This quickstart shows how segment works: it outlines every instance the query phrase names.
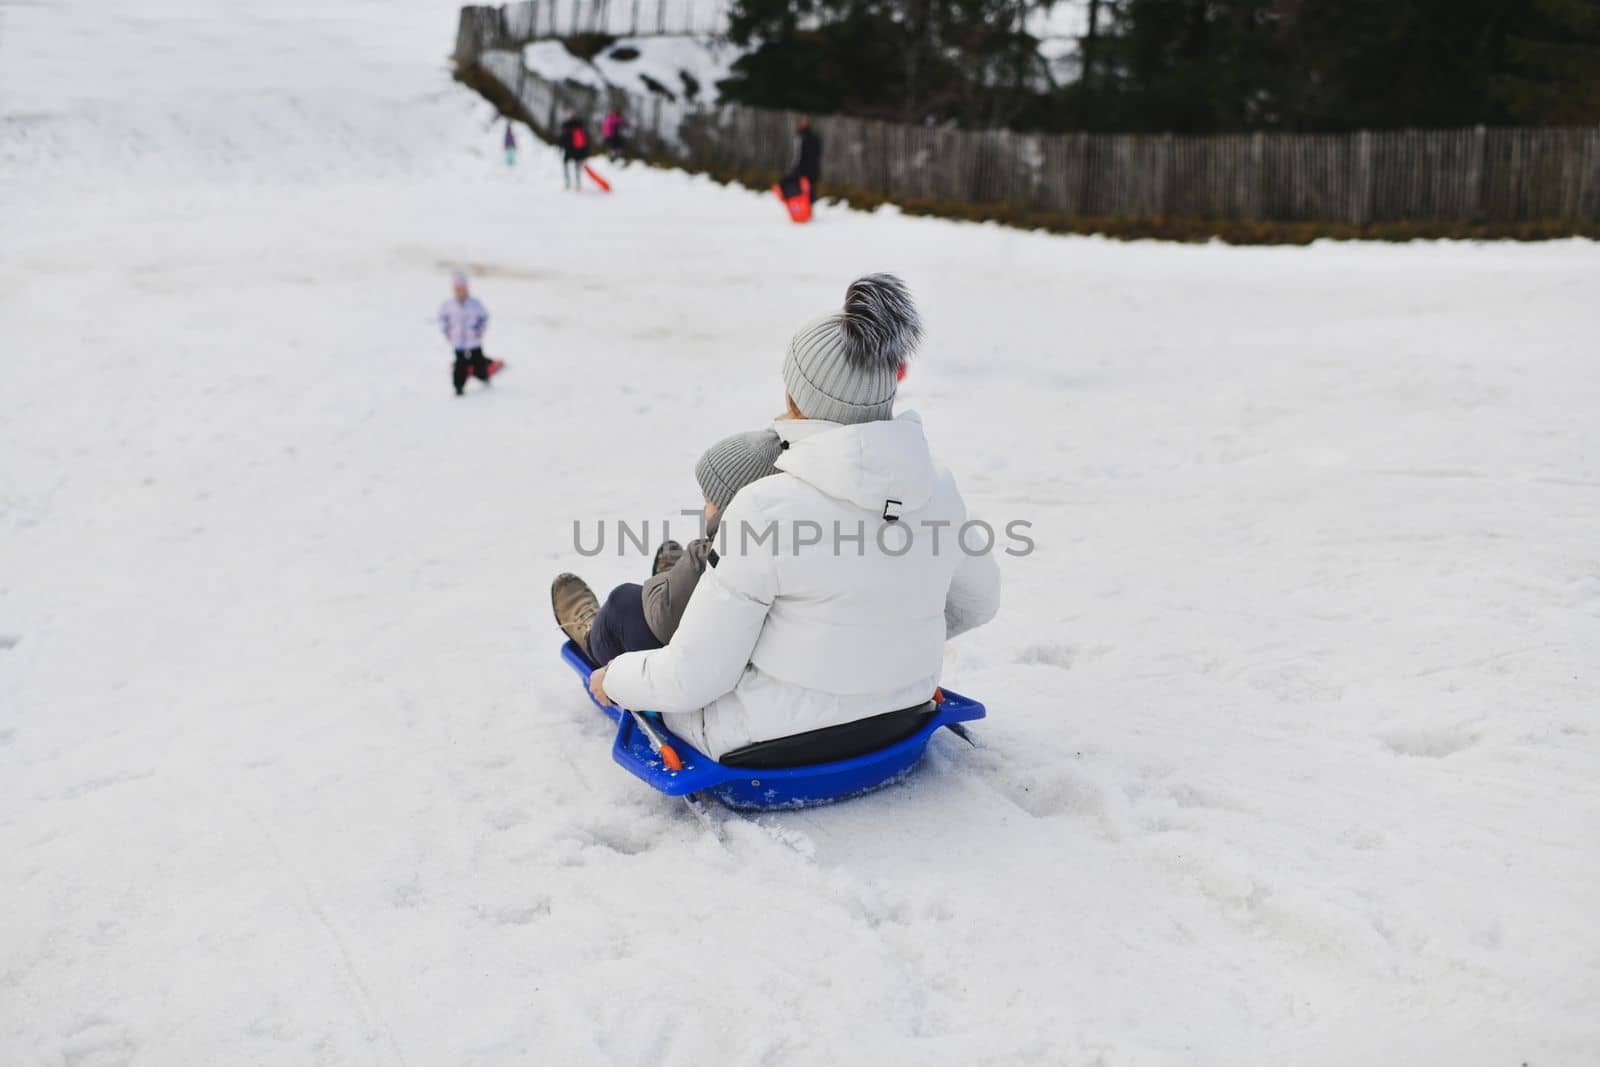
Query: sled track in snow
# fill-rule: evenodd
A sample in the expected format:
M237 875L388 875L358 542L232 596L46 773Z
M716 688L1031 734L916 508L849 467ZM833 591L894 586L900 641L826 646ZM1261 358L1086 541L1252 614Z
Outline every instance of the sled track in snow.
M346 979L349 997L362 1018L366 1033L376 1035L380 1033L390 1052L389 1061L399 1067L411 1067L392 1027L374 1001L370 988L355 960L345 938L331 919L311 883L304 874L290 859L276 836L258 812L241 803L240 807L268 846L280 869L299 889L306 909L315 919L338 956L338 967ZM375 1062L382 1063L378 1042L369 1040L368 1047L373 1053Z

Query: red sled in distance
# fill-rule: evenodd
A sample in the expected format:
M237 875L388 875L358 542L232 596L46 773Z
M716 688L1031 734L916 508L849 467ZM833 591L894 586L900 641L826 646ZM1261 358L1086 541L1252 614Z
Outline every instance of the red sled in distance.
M589 165L586 162L583 167L584 173L603 191L608 193L612 191L610 183L603 178Z
M785 182L774 185L774 191L785 205L793 222L798 223L808 222L812 216L812 207L810 194L811 184L808 178L802 177L796 182Z

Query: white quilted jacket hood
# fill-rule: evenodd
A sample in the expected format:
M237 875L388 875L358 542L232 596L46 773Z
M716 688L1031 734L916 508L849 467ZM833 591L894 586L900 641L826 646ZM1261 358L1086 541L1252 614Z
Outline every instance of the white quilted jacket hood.
M881 514L887 501L895 501L897 513L921 509L933 494L937 473L918 414L909 411L895 419L848 426L810 420L780 420L773 425L785 447L776 465L827 495Z

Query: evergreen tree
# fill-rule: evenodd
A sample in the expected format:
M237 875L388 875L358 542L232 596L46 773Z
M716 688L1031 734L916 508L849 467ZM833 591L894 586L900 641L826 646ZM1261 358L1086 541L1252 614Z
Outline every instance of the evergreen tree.
M1035 40L1022 29L1025 16L1039 0L756 0L737 0L730 14L730 36L737 44L757 47L735 65L733 77L721 85L727 98L759 106L852 114L914 122L952 120L972 126L1011 125L1031 111L1037 122L1049 88Z
M953 120L965 126L1201 133L1260 130L1327 131L1505 124L1589 124L1600 122L1600 0L1345 0L1337 4L1300 0L1068 0L1088 4L1089 30L1081 42L1081 79L1074 85L1054 87L1023 22L1038 0L737 0L731 17L734 40L757 48L738 63L724 93L749 104L922 122Z
M1415 127L1449 127L1496 121L1497 116L1489 96L1489 82L1501 51L1507 19L1526 0L1351 0L1336 7L1306 2L1299 13L1297 32L1300 45L1298 128L1318 130Z
M1116 22L1111 49L1115 69L1106 73L1115 98L1109 102L1111 123L1128 129L1195 133L1276 126L1282 122L1281 107L1286 82L1293 77L1284 44L1285 33L1278 0L1126 0L1115 8Z
M1491 95L1510 121L1521 123L1583 125L1600 123L1600 0L1527 0L1506 38L1504 60L1490 84Z

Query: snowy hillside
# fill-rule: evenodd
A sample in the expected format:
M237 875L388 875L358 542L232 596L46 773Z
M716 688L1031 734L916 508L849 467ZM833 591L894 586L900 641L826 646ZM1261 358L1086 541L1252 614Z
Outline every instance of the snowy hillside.
M734 46L721 38L667 37L620 38L589 61L574 55L562 42L551 40L534 42L523 49L526 68L554 81L568 81L597 90L613 87L647 98L655 95L670 99L717 101L718 83L732 77L732 67L742 53Z
M455 11L446 3L165 1L158 5L11 4L0 15L0 316L9 351L0 423L0 1057L3 1067L632 1064L1445 1065L1575 1067L1600 1061L1600 786L1600 555L1600 366L1594 361L1596 245L1335 245L1279 250L1125 244L823 208L811 227L789 226L773 199L669 172L613 169L614 196L563 194L551 150L537 145L508 170L493 114L446 75ZM726 842L613 766L608 729L557 659L547 583L571 567L600 587L641 576L643 560L574 556L572 521L670 515L696 498L691 466L704 445L778 410L783 346L859 272L899 270L922 299L932 339L903 389L979 513L1032 522L1038 552L1003 562L1006 602L996 622L950 646L946 680L990 705L977 751L942 737L909 783L846 806L731 824ZM454 398L433 317L454 264L466 264L492 314L488 348L511 365L493 389Z
M526 68L552 81L564 81L597 90L615 88L647 98L653 96L676 100L718 101L718 83L733 77L733 66L745 52L724 38L707 36L620 37L590 60L579 57L558 40L538 40L522 48ZM1059 84L1076 72L1083 11L1073 4L1062 4L1030 20L1029 29L1041 38L1039 50Z

